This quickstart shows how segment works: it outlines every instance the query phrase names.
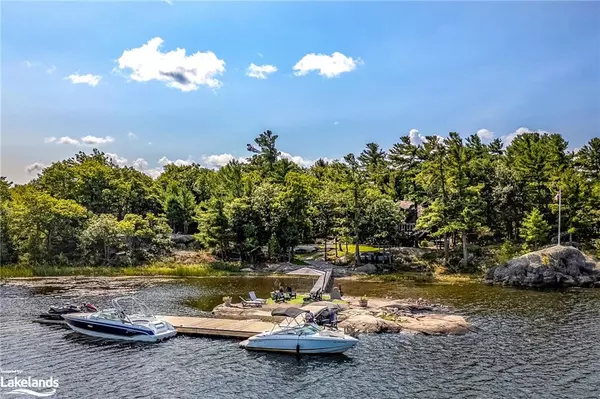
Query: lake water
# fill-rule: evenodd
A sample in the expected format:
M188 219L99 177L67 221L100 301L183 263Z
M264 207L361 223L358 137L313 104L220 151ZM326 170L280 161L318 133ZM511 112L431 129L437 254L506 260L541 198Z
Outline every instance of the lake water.
M211 309L227 294L235 298L253 290L264 297L273 288L274 278L236 278L152 280L152 284L128 286L124 291L119 284L72 282L62 286L55 282L39 287L8 284L0 287L0 365L3 370L23 370L21 375L59 379L56 398L316 398L600 398L600 290L580 289L558 292L525 291L468 283L457 285L406 285L399 283L343 282L343 291L350 295L360 295L422 298L452 307L452 311L465 316L479 331L462 336L431 336L396 334L362 335L357 346L343 355L334 357L304 357L244 351L235 340L179 336L159 344L118 343L91 339L62 328L31 323L36 315L56 303L89 301L103 307L113 297L132 290L158 314L196 315ZM294 286L298 291L309 290L311 279L282 279L281 284Z

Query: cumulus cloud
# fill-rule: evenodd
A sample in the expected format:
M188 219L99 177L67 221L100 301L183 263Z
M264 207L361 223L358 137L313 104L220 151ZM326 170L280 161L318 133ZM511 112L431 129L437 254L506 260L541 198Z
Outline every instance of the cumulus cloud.
M494 136L494 132L492 132L487 129L479 129L476 133L479 138L484 142L489 142L493 140Z
M313 165L315 161L313 160L307 159L300 156L295 156L290 154L286 152L281 152L280 157L291 161L302 167L309 167Z
M143 171L148 168L148 162L143 158L139 158L132 162L132 167L138 170Z
M46 166L45 164L38 162L34 162L33 164L27 165L25 169L27 173L31 174L36 173L36 174L41 172Z
M106 144L111 143L116 140L111 136L99 137L88 135L78 139L65 136L58 138L52 136L44 139L44 143L50 143L72 145L86 145L93 146Z
M272 65L256 65L253 63L251 63L246 72L246 76L258 79L267 79L267 75L275 72L278 70L276 66Z
M199 52L186 56L186 49L179 48L175 50L163 53L161 49L164 40L159 37L155 37L140 47L124 51L118 61L118 68L122 70L131 70L129 78L135 81L144 82L155 80L165 82L167 86L187 92L197 90L199 86L204 85L214 89L220 87L222 83L215 77L225 73L225 62L217 57L212 51Z
M520 127L513 132L509 134L505 135L501 137L502 141L505 146L509 146L514 139L519 136L525 133L533 133L548 134L549 132L544 130L534 129L530 129L526 127Z
M350 72L356 69L359 64L362 64L362 60L346 56L339 52L335 52L331 55L311 53L307 54L294 65L293 69L296 76L302 76L306 75L312 71L316 71L320 75L329 78L337 77L343 73Z
M414 145L420 145L424 143L425 137L421 135L420 136L419 130L415 129L412 129L409 131L410 143Z
M114 142L114 138L110 136L100 137L98 137L89 135L82 138L81 137L81 141L83 144L90 145L99 145L106 144Z
M93 87L97 86L100 82L102 78L100 75L96 75L90 74L81 75L77 73L65 77L65 79L69 80L74 84L86 84Z
M209 168L213 169L217 169L222 167L226 165L231 161L235 160L241 163L246 163L247 159L244 157L236 157L231 154L227 153L219 154L203 155L201 158L202 162L201 162L203 166Z
M77 145L80 144L79 140L72 138L68 136L64 136L57 139L49 142L54 142L57 144Z
M127 158L122 157L114 153L107 153L105 154L112 162L121 167L128 166L128 162Z
M168 165L169 164L174 164L177 166L183 166L190 165L194 162L189 157L188 160L177 159L176 161L169 160L165 155L158 160L158 164L164 166Z
M127 135L130 141L131 140L137 140L138 138L138 136L134 133L130 131L130 132L127 133Z

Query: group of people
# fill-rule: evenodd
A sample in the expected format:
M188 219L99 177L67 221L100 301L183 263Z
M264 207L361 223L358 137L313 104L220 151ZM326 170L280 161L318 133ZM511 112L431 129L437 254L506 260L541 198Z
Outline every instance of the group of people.
M280 285L278 290L275 291L271 293L272 299L276 302L280 302L284 301L289 300L296 297L296 295L292 287L288 286L284 290L283 286Z

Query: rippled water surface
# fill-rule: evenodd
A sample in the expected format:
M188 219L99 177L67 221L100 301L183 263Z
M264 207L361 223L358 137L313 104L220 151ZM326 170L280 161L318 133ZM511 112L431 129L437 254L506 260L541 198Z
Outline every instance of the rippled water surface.
M338 357L301 357L244 351L232 340L180 336L159 344L116 343L91 339L62 328L31 323L38 313L57 303L90 301L101 306L124 291L118 285L83 287L71 280L68 285L53 283L43 288L9 284L0 287L0 365L3 370L23 370L23 374L42 377L54 376L60 383L56 398L317 398L600 398L600 290L577 289L560 292L522 291L474 284L452 285L404 285L396 283L343 282L344 292L353 295L420 297L451 306L454 312L464 315L478 328L478 332L462 336L442 337L398 334L362 335L358 346ZM220 303L222 295L245 295L252 289L264 296L272 289L274 278L208 278L163 280L132 289L158 314L196 315ZM310 279L281 279L283 284L306 290L313 284Z

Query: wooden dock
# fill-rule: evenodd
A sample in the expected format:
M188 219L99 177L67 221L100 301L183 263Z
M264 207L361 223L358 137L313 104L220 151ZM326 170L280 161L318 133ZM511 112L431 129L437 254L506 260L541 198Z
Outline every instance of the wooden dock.
M166 316L162 315L156 317L161 320L171 323L176 329L179 334L218 337L245 339L265 331L270 331L277 324L256 320L240 320L216 318L175 316ZM34 322L42 324L58 324L66 326L65 320L34 319Z
M216 318L190 317L176 316L158 316L156 317L172 324L180 334L198 335L237 338L241 338L245 339L260 333L271 330L277 324L255 320L240 320Z

